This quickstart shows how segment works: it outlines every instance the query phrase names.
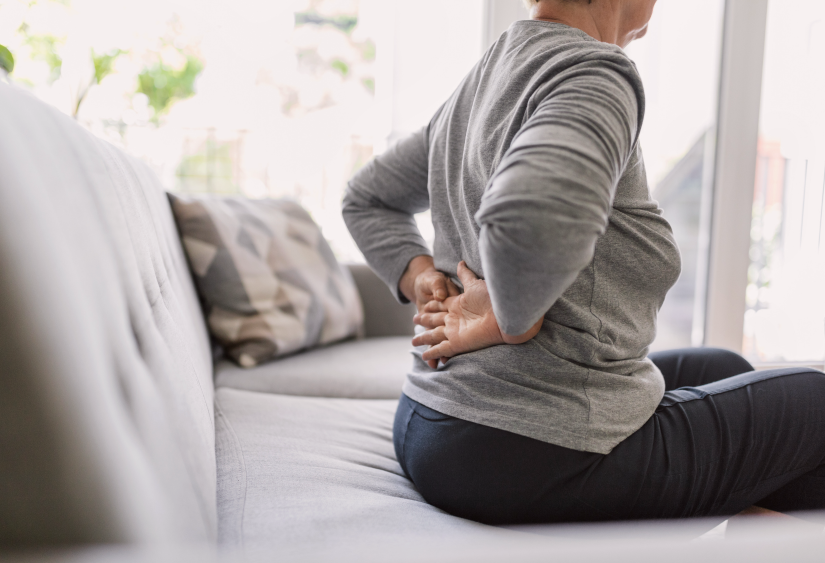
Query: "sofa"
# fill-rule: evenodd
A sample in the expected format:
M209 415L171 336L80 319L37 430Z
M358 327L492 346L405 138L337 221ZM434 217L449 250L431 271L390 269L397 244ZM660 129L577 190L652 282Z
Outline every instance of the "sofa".
M391 434L394 409L410 358L413 311L395 302L389 291L365 265L350 266L365 307L365 337L318 348L246 370L222 359L214 363L207 331L164 189L147 166L85 131L73 121L20 90L0 84L0 351L3 368L0 421L3 458L0 503L2 543L41 544L177 541L216 542L226 546L291 542L333 542L364 533L385 535L412 527L434 534L477 533L485 527L447 515L425 503L401 471L394 457Z
M452 545L439 551L448 561L473 552L477 559L506 560L528 547L544 557L552 544L533 543L548 534L492 527L452 516L426 503L403 473L393 453L392 428L395 406L411 357L412 307L399 305L366 265L348 265L364 302L364 336L303 352L246 370L214 355L165 191L149 168L18 88L0 83L0 549L82 546L197 546L199 555L219 545L222 553L342 553L353 546L387 546L375 560L405 560L425 545ZM693 538L719 522L692 529Z

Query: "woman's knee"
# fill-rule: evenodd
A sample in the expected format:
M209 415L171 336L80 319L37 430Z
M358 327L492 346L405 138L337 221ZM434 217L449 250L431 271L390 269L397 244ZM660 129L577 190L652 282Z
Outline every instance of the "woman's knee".
M729 372L733 375L749 372L755 369L744 357L737 353L726 349L718 348L700 348L704 353L706 361L719 366L719 369Z
M753 367L747 360L737 353L728 350L717 348L684 348L653 353L649 355L650 360L660 369L664 377L667 391L686 386L693 387L703 385L748 372L753 371Z
M809 400L815 404L820 404L825 408L825 373L811 368L784 368L773 370L764 370L753 372L769 380L774 381L776 385L788 390L796 400Z
M809 368L784 368L749 372L700 387L701 391L711 396L713 403L732 415L737 413L761 427L769 434L789 432L793 428L814 425L818 426L825 423L825 373ZM818 437L818 441L825 441Z

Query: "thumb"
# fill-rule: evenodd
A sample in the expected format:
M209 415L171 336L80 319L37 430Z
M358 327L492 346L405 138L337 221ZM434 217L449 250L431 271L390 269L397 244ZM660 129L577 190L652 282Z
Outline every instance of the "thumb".
M457 270L457 275L460 280L466 289L469 284L479 279L474 272L467 267L466 263L462 260L458 265Z

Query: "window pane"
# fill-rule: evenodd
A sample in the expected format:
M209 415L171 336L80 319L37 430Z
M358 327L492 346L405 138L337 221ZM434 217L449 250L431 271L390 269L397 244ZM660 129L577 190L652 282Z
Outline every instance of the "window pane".
M820 0L771 0L769 4L752 227L743 348L748 359L759 362L792 361L821 361L825 353L825 234L823 228L823 191L825 187L825 15L825 4Z
M701 215L703 193L711 176L714 132L718 84L722 22L724 0L695 0L691 2L660 2L656 5L647 36L631 44L626 51L636 63L644 83L646 96L646 111L641 140L649 183L667 218L671 224L682 255L682 274L668 294L659 316L658 334L652 349L664 349L698 344L692 336L695 325L703 322L701 315L694 315L695 310L703 311L701 291L697 292L697 275L702 258Z
M290 197L299 201L321 226L339 258L351 260L361 258L341 219L340 202L347 180L375 154L402 135L424 125L481 55L484 2L477 0L421 0L405 4L392 0L181 0L117 3L109 0L5 0L0 2L0 44L12 50L17 63L10 79L78 119L81 124L151 164L169 190L238 194L254 197ZM424 234L432 236L431 224Z

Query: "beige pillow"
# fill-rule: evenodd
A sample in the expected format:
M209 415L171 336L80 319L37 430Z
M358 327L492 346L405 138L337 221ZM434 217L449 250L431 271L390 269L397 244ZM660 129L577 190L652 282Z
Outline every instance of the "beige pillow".
M227 355L244 367L252 367L271 359L303 349L340 340L357 334L362 327L363 315L359 294L347 269L338 263L317 225L300 205L287 200L251 200L239 197L169 195L181 237L198 290L205 303L208 326L213 336L222 344Z

